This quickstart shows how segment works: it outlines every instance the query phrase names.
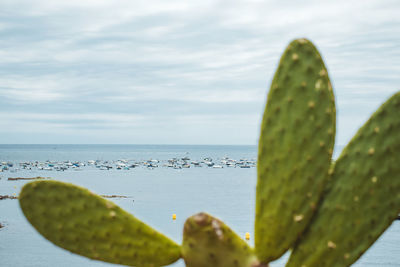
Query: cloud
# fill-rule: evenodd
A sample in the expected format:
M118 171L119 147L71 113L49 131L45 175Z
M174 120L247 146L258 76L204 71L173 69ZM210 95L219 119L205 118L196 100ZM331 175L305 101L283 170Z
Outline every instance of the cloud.
M181 113L173 115L153 114L140 115L124 114L96 113L76 114L70 113L63 114L29 113L17 113L11 114L1 111L0 116L2 123L0 134L7 137L12 141L28 128L29 132L20 143L45 143L49 140L57 140L55 136L69 137L65 143L107 143L107 140L113 140L113 143L127 143L127 140L136 140L142 143L154 143L159 140L166 144L176 144L175 139L179 139L181 144L191 144L192 136L197 134L198 128L203 129L202 135L197 137L197 144L230 144L226 141L234 137L238 144L246 144L248 135L236 130L241 127L249 127L254 128L258 117L251 114L241 115L233 114L227 115L223 114L211 115L190 115ZM256 139L256 133L252 133L252 137ZM221 124L225 126L220 128Z
M12 141L7 133L12 130L19 139L12 142L22 142L35 122L38 133L51 131L56 143L79 141L79 134L96 136L95 141L113 143L119 135L119 142L181 143L183 139L187 143L206 143L205 136L212 142L256 144L258 127L269 84L282 52L289 41L299 37L308 37L317 45L325 60L334 86L339 114L339 143L346 143L354 132L347 122L350 117L354 125L360 126L367 115L400 87L400 53L398 49L400 42L400 8L396 1L347 1L343 0L332 2L311 0L305 1L163 1L159 0L143 1L44 1L5 0L1 2L0 31L2 42L0 49L0 102L3 112L11 115L36 114L37 118L29 121L14 118L18 124L8 120L8 129L0 129L0 136L6 143ZM234 125L241 131L240 137L230 136L229 132ZM67 129L73 129L73 140L61 133ZM87 114L74 122L66 120L77 114ZM172 134L174 128L186 133L184 137ZM64 114L50 121L45 115ZM152 132L158 125L163 125L165 131ZM84 119L94 114L99 114L96 120ZM41 140L39 136L33 141L42 143L49 138ZM181 113L189 117L182 124ZM103 131L111 128L109 137ZM186 122L192 128L183 129ZM135 139L129 138L129 133L135 135ZM242 128L238 122L249 126ZM209 131L218 136L208 136ZM142 118L139 123L135 118Z

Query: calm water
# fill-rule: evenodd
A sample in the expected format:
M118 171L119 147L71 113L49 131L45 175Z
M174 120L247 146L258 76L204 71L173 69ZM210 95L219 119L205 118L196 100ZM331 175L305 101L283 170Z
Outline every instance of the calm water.
M226 168L221 169L201 168L180 169L162 168L149 169L142 167L129 170L115 170L103 171L93 168L87 168L81 171L68 170L64 172L46 171L37 170L0 173L0 195L18 193L25 181L7 181L7 177L24 177L49 176L55 179L69 182L86 187L97 193L107 195L126 195L132 198L111 200L150 225L164 233L177 242L181 243L183 224L187 217L201 211L206 211L223 220L241 236L250 231L253 238L256 174L256 169ZM195 160L211 157L216 160L228 155L232 159L256 158L256 146L153 146L117 145L0 145L0 161L10 161L14 162L51 160L58 161L74 161L132 159L138 160L157 159L164 160L175 157L189 157ZM23 216L16 200L0 200L0 222L7 227L0 229L0 266L111 266L110 264L94 261L70 253L53 245L38 234L28 223ZM354 266L400 266L400 224L397 220ZM273 266L284 266L287 255L271 265ZM183 267L183 261L179 261L172 266ZM173 213L177 213L177 220L172 222L171 217Z

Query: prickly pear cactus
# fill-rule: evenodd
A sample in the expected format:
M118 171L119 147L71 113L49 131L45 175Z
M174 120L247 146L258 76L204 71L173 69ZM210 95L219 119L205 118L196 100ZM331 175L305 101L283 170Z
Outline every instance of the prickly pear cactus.
M375 241L400 213L400 96L400 92L393 96L385 103L377 111L359 131L343 151L334 166L331 176L330 187L325 195L322 203L307 232L294 249L287 266L299 266L299 262L305 266L348 266L355 262Z
M248 246L246 242L234 233L228 226L218 219L211 216L205 213L200 213L188 218L184 225L184 229L182 249L182 253L187 267L198 267L211 266L226 267L241 266L246 267L255 266L258 262L253 249Z
M320 198L324 184L328 176L335 135L335 107L332 89L327 70L319 53L312 43L304 39L300 39L291 42L282 57L277 71L273 79L261 127L261 134L259 142L258 165L258 179L256 197L255 246L257 255L261 261L266 262L277 259L287 251L305 229L308 224Z
M331 163L335 134L335 107L333 93L327 70L316 48L306 38L292 41L284 53L272 83L261 127L258 162L258 177L256 194L255 243L254 250L221 221L205 213L199 213L187 219L184 228L182 247L108 201L80 187L56 181L38 181L26 184L22 189L19 199L22 210L30 223L46 238L55 244L70 251L90 258L118 264L140 266L162 266L170 264L182 257L188 267L264 267L291 248L293 252L286 266L324 266L349 266L362 255L395 219L400 209L400 91L385 103L358 132L335 163Z
M171 240L156 231L120 208L113 203L98 196L85 189L69 184L56 181L36 181L25 185L22 190L19 199L22 210L29 222L46 238L55 244L72 252L94 259L114 263L135 266L161 266L171 264L180 258L180 247Z

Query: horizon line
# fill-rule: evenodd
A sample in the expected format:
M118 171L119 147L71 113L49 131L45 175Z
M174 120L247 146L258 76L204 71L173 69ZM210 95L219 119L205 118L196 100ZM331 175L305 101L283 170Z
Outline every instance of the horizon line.
M123 143L9 143L11 144L5 143L0 143L0 146L5 145L126 145L147 146L258 146L258 144L171 144L161 144L157 143L151 144L145 144ZM338 147L343 147L347 145L348 144L336 144L333 146Z
M257 146L257 144L161 144L157 143L151 144L144 144L124 143L0 143L0 147L2 145L129 145L150 146L154 145L159 146Z

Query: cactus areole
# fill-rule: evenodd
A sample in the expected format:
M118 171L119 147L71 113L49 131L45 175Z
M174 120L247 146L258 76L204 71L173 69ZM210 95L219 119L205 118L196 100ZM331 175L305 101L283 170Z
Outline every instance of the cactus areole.
M255 228L255 249L251 247L222 221L206 213L199 213L188 218L184 226L182 246L178 244L112 203L85 189L71 184L55 181L37 181L25 184L20 194L19 201L24 215L37 231L54 244L75 253L97 260L124 265L150 267L170 265L182 257L187 267L267 267L268 263L279 258L290 249L291 253L287 266L350 266L369 248L397 217L400 211L400 92L395 94L381 106L361 128L345 148L336 162L331 161L335 138L336 113L334 95L327 69L316 47L307 39L299 39L291 42L284 52L272 81L262 122L258 153Z

